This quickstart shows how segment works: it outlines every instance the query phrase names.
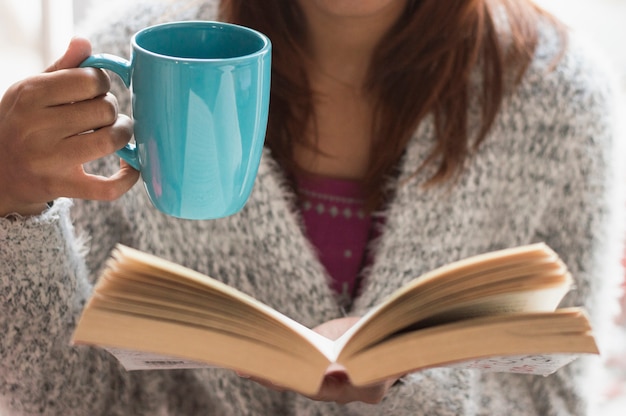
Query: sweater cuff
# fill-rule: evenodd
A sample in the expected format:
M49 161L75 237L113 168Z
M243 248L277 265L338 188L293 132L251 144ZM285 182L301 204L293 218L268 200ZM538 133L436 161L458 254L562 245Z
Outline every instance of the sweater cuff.
M73 202L67 198L58 198L52 206L46 209L40 215L27 216L23 216L19 214L10 214L5 217L0 217L0 244L13 250L18 245L22 243L29 245L40 244L36 241L42 242L52 237L55 238L61 237L59 232L63 219L69 219L69 212Z

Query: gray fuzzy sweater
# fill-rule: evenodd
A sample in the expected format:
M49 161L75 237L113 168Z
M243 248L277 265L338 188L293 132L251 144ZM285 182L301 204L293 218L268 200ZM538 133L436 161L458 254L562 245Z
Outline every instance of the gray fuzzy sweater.
M186 221L167 217L151 207L140 183L115 203L58 199L53 207L40 215L26 218L15 215L0 219L0 415L8 415L360 415L584 415L597 392L600 362L598 358L580 359L549 377L483 373L464 370L434 369L405 376L378 405L318 403L289 392L274 392L223 369L125 372L110 355L95 348L68 345L75 323L109 252L117 241L159 255L225 281L310 327L341 316L343 312L327 283L329 278L303 233L293 195L269 153L265 152L251 198L241 213L214 221ZM572 39L568 52L553 71L547 71L558 47L547 31L520 88L506 99L487 140L469 162L460 182L451 188L420 188L427 173L408 179L434 142L431 120L424 121L409 144L402 162L395 197L385 211L385 227L376 243L376 257L349 314L359 316L410 279L437 266L478 253L544 240L564 258L577 282L566 303L584 305L592 317L602 343L620 278L622 193L618 159L626 160L617 137L612 87L604 70ZM127 58L129 35L142 27L167 20L214 18L215 1L206 1L202 7L190 4L137 6L132 15L115 9L124 19L104 25L106 35L96 35L94 52L111 52ZM109 174L117 168L116 158L98 160L92 168ZM122 90L119 101L127 101L128 92Z

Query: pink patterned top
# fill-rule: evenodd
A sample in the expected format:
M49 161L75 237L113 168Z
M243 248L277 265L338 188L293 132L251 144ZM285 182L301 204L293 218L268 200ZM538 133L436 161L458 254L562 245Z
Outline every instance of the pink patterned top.
M307 237L317 250L319 258L332 279L331 286L340 296L342 301L349 302L355 295L358 290L359 276L363 268L370 260L367 248L373 228L372 216L364 211L364 199L358 181L339 179L301 173L296 179L300 195L300 207Z

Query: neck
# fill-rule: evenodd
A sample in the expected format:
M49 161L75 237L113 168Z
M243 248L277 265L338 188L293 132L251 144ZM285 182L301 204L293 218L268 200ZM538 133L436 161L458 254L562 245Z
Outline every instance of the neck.
M397 20L403 11L405 2L401 1L392 1L374 13L342 12L332 13L317 6L315 1L303 0L300 4L307 21L311 62L310 75L313 81L317 80L326 80L321 82L338 84L360 90L365 80L372 54L377 45L390 28Z

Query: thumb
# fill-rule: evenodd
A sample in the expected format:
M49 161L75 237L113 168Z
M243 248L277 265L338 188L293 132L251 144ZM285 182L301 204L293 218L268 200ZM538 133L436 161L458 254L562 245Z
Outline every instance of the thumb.
M87 39L79 37L73 37L71 40L63 56L62 56L45 70L45 72L51 72L63 69L78 67L79 64L91 55L92 48L90 43Z

